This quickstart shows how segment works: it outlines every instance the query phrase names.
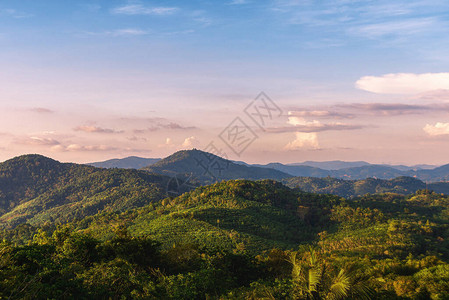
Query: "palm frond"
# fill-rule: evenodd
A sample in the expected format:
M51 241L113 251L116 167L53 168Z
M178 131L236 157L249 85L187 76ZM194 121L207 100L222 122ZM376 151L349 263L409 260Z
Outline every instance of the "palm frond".
M343 269L341 269L338 274L333 280L331 285L329 291L327 298L332 300L336 300L343 299L348 296L348 293L351 288L351 279L348 273Z

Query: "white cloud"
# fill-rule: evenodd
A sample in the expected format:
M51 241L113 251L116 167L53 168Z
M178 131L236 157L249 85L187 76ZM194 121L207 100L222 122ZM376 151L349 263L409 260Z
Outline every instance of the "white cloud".
M184 148L188 148L197 147L199 145L199 141L198 140L195 136L191 136L191 137L186 138L182 144L183 149Z
M442 90L449 89L449 73L426 73L422 74L406 73L397 73L393 74L388 74L381 76L366 76L359 79L356 83L356 87L363 90L375 93L384 94L417 94L437 90Z
M286 150L292 151L297 150L313 150L320 149L317 133L310 133L298 132L297 131L295 140L287 144L284 148Z
M301 117L289 117L288 119L288 123L295 126L301 126L314 127L318 127L322 126L321 122L317 121L319 120L307 121Z
M139 4L129 4L131 5L127 5L119 7L118 7L112 10L112 13L116 14L133 15L170 15L175 13L178 9L177 7L149 7Z
M443 123L439 122L434 125L428 124L422 129L429 135L432 136L446 135L449 135L449 123Z

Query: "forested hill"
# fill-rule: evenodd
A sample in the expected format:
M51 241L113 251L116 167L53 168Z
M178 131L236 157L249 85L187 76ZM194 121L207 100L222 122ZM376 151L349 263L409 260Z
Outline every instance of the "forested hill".
M104 168L112 168L135 169L139 169L150 165L155 163L161 159L159 158L144 158L133 156L128 157L119 159L112 159L104 161L88 163L87 165L90 165L95 167Z
M83 230L99 238L107 237L110 232L110 228L126 223L133 235L149 235L169 248L176 244L195 244L203 248L211 248L231 251L240 244L245 245L245 249L254 253L274 247L290 248L304 240L314 239L320 228L319 224L330 210L330 205L343 200L337 196L323 195L315 195L293 190L273 180L252 181L244 180L232 180L201 187L174 198L167 198L157 203L120 214L101 215L90 217L78 223Z
M210 153L194 149L179 151L143 169L152 172L172 176L176 176L186 174L196 181L203 183L211 183L219 180L242 179L249 179L253 180L264 179L274 179L278 180L291 177L291 175L274 169L248 166L238 164Z
M61 226L51 223L38 227L25 224L0 234L7 242L0 243L0 298L19 299L220 299L226 300L251 299L446 299L449 294L449 197L423 190L408 196L393 194L370 195L346 201L336 196L312 194L290 189L272 180L257 181L233 180L202 187L175 198L166 198L138 208L112 212L105 211Z
M449 194L449 182L441 182L429 183L427 184L422 181L415 178L403 176L388 180L369 178L362 180L346 180L328 177L323 178L305 177L297 177L285 179L284 178L283 183L292 188L298 188L304 191L323 194L332 194L347 198L361 196L367 194L394 193L405 195L412 194L421 189L428 189L438 193Z
M90 166L68 163L60 163L52 159L39 155L24 155L7 161L0 164L0 226L13 226L25 222L33 224L41 224L45 222L64 222L94 214L102 210L113 211L142 206L150 202L164 197L168 179L167 177L136 170L112 169L100 169Z

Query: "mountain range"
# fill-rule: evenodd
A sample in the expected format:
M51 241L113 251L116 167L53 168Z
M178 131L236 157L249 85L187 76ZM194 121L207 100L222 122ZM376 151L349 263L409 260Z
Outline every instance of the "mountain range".
M332 194L347 198L351 198L361 196L368 194L374 194L393 193L407 195L414 193L420 190L428 189L440 194L444 194L449 195L449 182L435 182L426 184L425 182L412 177L403 177L405 176L387 180L383 179L368 178L361 180L346 180L329 177L322 178L310 177L292 177L281 181L287 186L293 188L297 188L303 191L321 194Z
M325 161L321 162L313 161L307 161L300 163L292 163L286 165L293 166L309 166L318 168L326 170L337 170L358 167L362 167L371 165L373 164L363 161L356 161L350 162L338 160L332 161ZM424 169L432 169L438 167L435 165L421 164L410 166L402 165L398 165L378 164L382 166L391 167L403 171L415 170Z
M45 224L46 222L61 223L72 221L102 212L124 211L133 208L137 208L170 196L175 197L195 188L216 182L237 179L256 180L271 179L281 182L286 186L308 192L332 194L348 198L366 194L387 193L411 194L419 190L427 188L439 193L449 194L449 183L436 181L446 181L449 177L449 165L428 170L402 171L389 167L373 165L330 171L308 166L290 166L279 164L271 164L263 166L239 164L200 150L183 150L175 153L156 162L150 160L150 165L139 170L119 168L99 168L91 166L71 163L62 163L40 155L24 155L0 163L0 227L14 227L25 222L34 225ZM363 177L357 180L342 180L346 178ZM403 176L405 174L415 174L416 178ZM291 176L299 173L307 176ZM419 178L429 181L427 185ZM395 179L380 179L383 176ZM127 162L141 160L131 159Z
M338 161L318 162L308 161L301 163L283 164L279 163L259 164L250 164L240 161L230 161L200 150L193 149L180 151L164 159L131 157L89 164L97 167L110 168L127 168L142 169L161 174L172 176L176 174L192 174L201 181L212 182L216 179L235 179L239 178L256 179L283 179L289 177L314 177L321 178L329 176L335 178L353 180L362 180L367 178L388 179L405 176L412 177L429 182L449 181L449 164L439 167L424 164L412 166L396 165L372 164L362 161L350 162ZM270 171L261 169L272 169Z

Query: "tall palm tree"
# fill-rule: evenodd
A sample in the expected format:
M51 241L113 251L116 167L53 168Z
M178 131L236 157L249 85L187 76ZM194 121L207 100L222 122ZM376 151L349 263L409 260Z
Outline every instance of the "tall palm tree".
M311 249L305 256L309 259L298 259L298 252L291 252L289 261L292 265L292 277L293 289L292 294L294 299L319 300L329 299L329 300L352 299L372 299L373 295L373 290L368 286L366 277L356 276L357 269L353 267L340 269L336 272L326 261L321 258L315 250Z

